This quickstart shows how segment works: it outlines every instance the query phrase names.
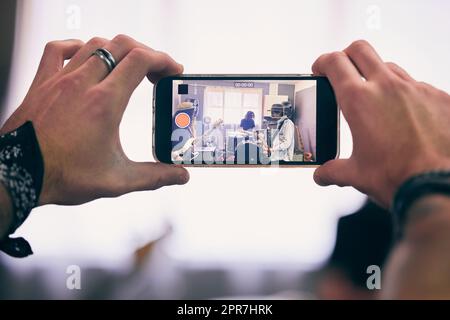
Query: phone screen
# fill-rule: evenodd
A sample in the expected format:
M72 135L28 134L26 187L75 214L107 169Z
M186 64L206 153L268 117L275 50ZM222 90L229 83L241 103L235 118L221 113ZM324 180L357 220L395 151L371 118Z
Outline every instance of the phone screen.
M315 163L317 158L316 138L317 118L317 79L288 79L284 80L266 79L249 80L231 79L177 79L172 81L171 161L175 163L198 164L263 164L286 163Z

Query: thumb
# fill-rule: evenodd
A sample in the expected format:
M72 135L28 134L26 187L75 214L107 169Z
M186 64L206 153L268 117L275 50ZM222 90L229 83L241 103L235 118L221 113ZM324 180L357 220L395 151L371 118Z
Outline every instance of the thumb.
M319 186L337 185L341 187L351 185L351 179L350 175L353 171L349 164L350 160L348 159L338 159L336 160L332 160L327 162L323 165L317 168L314 173L314 180Z
M181 185L187 183L189 179L189 174L187 170L181 166L176 165L172 165L156 162L133 162L129 168L126 179L128 192L134 191L153 190L158 189L164 186L175 185Z

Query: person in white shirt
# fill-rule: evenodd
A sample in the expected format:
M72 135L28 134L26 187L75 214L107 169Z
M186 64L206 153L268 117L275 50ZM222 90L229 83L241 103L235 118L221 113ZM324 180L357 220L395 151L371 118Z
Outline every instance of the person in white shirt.
M294 134L295 136L295 126L293 122L290 118L293 114L293 108L291 104L287 102L273 105L271 111L271 115L274 120L278 119L276 125L276 130L273 130L271 141L271 147L266 150L270 155L271 161L292 161L293 159L295 142Z
M271 153L271 161L292 161L294 153L294 142L295 126L292 120L285 115L277 121L277 129L274 134L272 138L272 148L270 149Z

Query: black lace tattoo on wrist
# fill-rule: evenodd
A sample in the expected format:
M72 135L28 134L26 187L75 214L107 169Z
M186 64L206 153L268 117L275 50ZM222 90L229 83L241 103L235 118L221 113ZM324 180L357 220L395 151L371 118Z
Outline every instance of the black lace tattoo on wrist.
M16 230L26 219L33 208L37 205L43 181L44 165L41 153L35 132L31 122L27 122L17 129L4 135L0 136L0 181L4 186L10 196L13 209L13 221L8 230L8 235L5 239L0 239L0 250L14 257L24 257L32 254L31 247L25 239L21 238L11 238L9 235L13 234Z

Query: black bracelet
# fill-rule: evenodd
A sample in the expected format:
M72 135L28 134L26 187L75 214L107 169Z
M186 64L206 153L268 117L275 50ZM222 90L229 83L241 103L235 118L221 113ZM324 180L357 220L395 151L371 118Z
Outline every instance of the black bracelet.
M408 221L408 211L412 204L419 199L424 196L432 194L440 194L450 196L450 171L446 170L441 170L437 171L431 171L414 176L402 184L395 195L392 208L394 219L394 225L397 238L401 238L403 235L405 227Z
M8 236L0 241L0 250L14 257L25 257L32 254L31 247L25 239L21 238L13 238L9 237L26 219L33 208L37 206L42 186L44 170L44 164L38 141L33 126L31 122L27 122L17 129L4 135L0 136L0 181L8 192L10 196L13 209L13 220L8 232Z

